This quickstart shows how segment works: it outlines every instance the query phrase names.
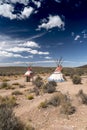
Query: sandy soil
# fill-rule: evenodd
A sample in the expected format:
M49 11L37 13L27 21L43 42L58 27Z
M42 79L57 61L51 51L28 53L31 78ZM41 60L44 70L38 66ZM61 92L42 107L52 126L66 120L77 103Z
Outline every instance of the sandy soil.
M57 88L57 90L63 92L61 93L67 94L69 95L71 100L72 100L72 104L76 107L76 111L75 114L68 116L68 117L62 114L60 114L60 107L55 107L51 106L45 109L38 109L39 104L43 101L50 98L54 93L52 94L42 94L38 96L35 96L34 94L34 99L32 100L28 100L26 96L27 95L29 94L29 89L34 87L31 82L27 83L26 81L25 83L25 78L23 77L21 77L15 80L12 80L8 81L9 84L13 86L12 84L17 82L18 83L25 86L24 88L19 88L19 86L15 86L15 90L10 89L6 90L4 89L0 89L0 95L2 96L6 96L11 95L13 91L17 90L22 92L24 94L22 95L18 95L17 97L17 101L19 105L18 106L14 108L14 113L15 111L16 116L20 117L21 120L26 123L29 122L37 129L34 130L87 130L86 128L87 126L87 106L80 103L78 97L77 99L76 95L81 88L86 94L87 92L87 76L83 76L85 77L82 77L82 84L78 85L73 85L73 84L70 78L68 76L66 82L58 83ZM2 83L1 81L0 84Z

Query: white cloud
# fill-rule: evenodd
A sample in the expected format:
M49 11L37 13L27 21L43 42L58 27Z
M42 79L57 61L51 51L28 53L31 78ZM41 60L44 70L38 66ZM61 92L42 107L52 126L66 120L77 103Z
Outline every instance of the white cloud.
M49 29L56 27L60 28L60 29L64 28L65 23L64 23L58 15L54 16L51 16L51 14L48 18L48 22L43 22L40 26L39 24L38 29L44 28L48 30Z
M36 55L34 54L41 55L49 55L49 52L44 52L36 50L31 50L29 51L30 53Z
M29 0L0 0L0 4L7 3L11 3L16 4L17 2L22 4L27 5L29 2Z
M16 54L10 53L6 51L0 51L0 57L12 57L19 58L17 57L22 58L24 57L19 54Z
M77 40L80 38L80 35L77 35L74 40L76 41Z
M6 51L13 52L19 52L17 53L23 52L27 52L31 51L31 48L18 47L14 47L6 49Z
M27 52L34 55L36 54L39 55L49 55L49 52L45 52L31 49L32 48L20 47L16 46L18 47L14 47L6 49L5 50L5 51L17 53Z
M48 59L48 60L52 58L48 56L44 58L47 59Z
M16 19L17 18L15 14L11 13L14 11L14 7L12 5L8 4L4 4L0 5L0 15L4 17L6 17L12 19Z
M15 8L12 4L2 3L4 4L0 4L0 16L7 17L5 18L10 18L11 20L16 19L23 19L27 18L33 13L34 9L31 7L24 7L24 8L23 12L22 10L20 14L18 13L14 14L13 12L15 11L14 7Z
M25 7L23 11L21 13L20 18L25 19L23 18L28 18L32 13L34 9L31 7Z
M14 4L18 2L19 3L23 3L21 4L27 5L29 2L29 0L8 0L8 2L14 3Z
M41 7L41 3L38 1L32 0L32 2L38 7L36 8L40 8Z
M36 43L32 41L28 41L22 44L19 44L19 46L27 47L36 48L40 48L40 46Z

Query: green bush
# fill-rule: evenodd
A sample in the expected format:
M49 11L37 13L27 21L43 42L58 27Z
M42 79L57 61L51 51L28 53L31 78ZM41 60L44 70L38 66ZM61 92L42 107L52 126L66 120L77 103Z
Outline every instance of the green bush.
M14 112L13 114L13 109L7 105L5 104L1 105L0 106L0 130L23 130L24 129L24 125L22 124L18 118L16 118Z
M72 80L73 84L81 84L81 77L78 75L73 75Z
M43 86L43 92L46 93L52 93L56 91L56 83L52 81L51 81L47 83Z

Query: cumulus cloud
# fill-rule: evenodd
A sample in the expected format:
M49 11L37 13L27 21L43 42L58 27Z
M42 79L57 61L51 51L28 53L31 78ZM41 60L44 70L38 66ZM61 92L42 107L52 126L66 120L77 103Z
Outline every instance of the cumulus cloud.
M14 4L18 3L26 5L29 3L29 0L0 0L0 4L6 3L10 3Z
M25 19L23 18L28 18L32 13L34 9L31 7L25 7L23 11L21 13L20 18Z
M20 11L20 15L19 13L14 14L15 8L10 2L10 4L6 3L2 3L4 4L0 4L0 16L7 17L5 18L10 18L11 20L14 19L23 19L27 18L32 14L34 10L30 5L30 7L26 6L28 7L24 7L23 11ZM17 2L16 0L15 2Z
M44 20L47 22L43 22L40 26L39 24L38 29L45 28L46 30L54 28L55 27L59 27L57 28L63 29L65 24L62 20L58 15L54 16L49 15L51 16L48 17L48 21Z
M32 41L28 41L22 44L19 44L19 46L29 47L34 48L40 48L40 46L36 43Z
M74 40L77 41L80 37L80 35L77 35Z
M4 4L0 5L0 15L4 17L6 17L12 19L16 19L18 17L16 15L12 13L14 11L14 7L12 5L8 4Z
M41 6L41 2L33 0L32 1L37 7L38 8L42 7Z

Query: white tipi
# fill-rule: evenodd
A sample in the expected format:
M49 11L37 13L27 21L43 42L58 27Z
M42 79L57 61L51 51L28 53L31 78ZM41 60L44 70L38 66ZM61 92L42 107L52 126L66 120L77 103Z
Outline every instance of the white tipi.
M48 81L63 82L65 81L63 77L63 75L61 71L62 69L62 64L61 66L62 61L62 57L59 61L57 59L57 67L53 73L53 75L52 73L48 79Z

